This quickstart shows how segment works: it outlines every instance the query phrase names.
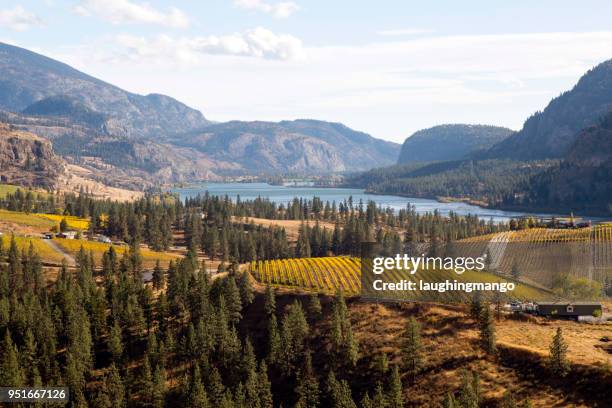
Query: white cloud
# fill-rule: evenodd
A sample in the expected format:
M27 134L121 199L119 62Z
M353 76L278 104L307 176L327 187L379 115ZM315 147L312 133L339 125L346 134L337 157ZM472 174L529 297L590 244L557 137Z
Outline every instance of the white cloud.
M181 63L188 65L199 62L202 56L209 55L243 56L277 60L287 60L299 58L303 53L301 41L296 37L286 34L276 34L269 30L262 27L258 27L241 33L218 36L213 35L209 36L175 38L167 35L160 35L151 38L128 35L120 35L116 37L117 44L124 49L120 58L129 58L133 60L147 59L162 62Z
M178 28L184 28L189 26L189 18L180 10L173 7L166 13L158 10L146 3L138 3L128 0L82 0L74 9L76 13L85 16L97 16L114 24L133 23L142 23L155 24Z
M41 18L23 8L22 6L18 5L11 9L0 10L0 26L5 26L18 31L24 31L32 27L44 25Z
M385 36L408 36L413 35L430 34L435 31L430 29L414 28L404 28L402 29L396 29L382 30L377 32L378 35Z
M234 3L237 7L244 9L260 11L274 16L277 18L286 18L288 17L299 9L299 5L292 1L283 1L276 3L269 3L262 0L235 0Z

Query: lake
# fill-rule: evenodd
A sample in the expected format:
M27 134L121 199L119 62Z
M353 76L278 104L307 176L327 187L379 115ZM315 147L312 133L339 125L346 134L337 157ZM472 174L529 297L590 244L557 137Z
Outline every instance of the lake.
M461 202L442 203L435 200L387 195L376 195L366 193L363 189L341 188L299 187L270 185L265 183L205 183L179 188L174 188L170 191L180 194L181 199L204 194L207 190L211 195L222 196L228 195L234 201L238 195L243 200L251 200L259 197L266 198L278 204L286 204L292 201L294 197L311 199L315 196L324 201L339 203L352 196L354 204L358 204L361 199L365 204L370 200L376 202L377 206L388 207L397 210L404 208L408 205L413 205L418 213L432 212L437 209L441 214L446 215L452 212L462 215L473 214L487 220L491 218L495 221L506 221L511 218L529 214L526 213L483 208ZM532 214L536 216L550 216L550 214Z

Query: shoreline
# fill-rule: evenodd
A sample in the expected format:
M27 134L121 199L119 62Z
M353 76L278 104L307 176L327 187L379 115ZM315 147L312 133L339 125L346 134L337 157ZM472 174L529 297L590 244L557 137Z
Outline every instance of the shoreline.
M312 188L323 189L355 189L360 190L365 194L376 196L388 196L409 199L413 198L418 199L432 200L441 204L458 203L463 203L483 209L523 213L524 216L533 216L534 218L551 217L555 217L560 218L569 216L570 211L566 214L558 208L535 208L500 206L490 206L486 202L465 197L435 196L421 196L409 195L398 193L388 193L371 191L358 187L345 185L329 186L291 186L275 185L264 182L255 182L251 181L245 182L196 181L198 182L180 183L165 187L169 193L173 189L187 189L196 188L200 185L205 184L243 184L247 185L257 183L265 184L274 187L302 189ZM574 216L578 218L587 218L594 222L601 222L612 218L611 216L601 213L600 212L574 212ZM515 216L508 216L508 219L521 217L517 215Z

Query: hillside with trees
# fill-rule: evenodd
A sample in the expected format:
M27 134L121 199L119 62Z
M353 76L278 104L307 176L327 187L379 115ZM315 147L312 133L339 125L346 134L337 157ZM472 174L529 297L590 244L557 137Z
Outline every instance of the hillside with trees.
M412 406L483 407L521 407L583 404L592 405L604 402L612 382L608 373L596 364L597 350L574 354L568 352L598 334L596 326L576 332L576 323L560 322L558 330L547 322L524 322L504 316L475 296L469 307L402 303L379 304L347 299L341 291L332 296L258 285L240 263L252 259L317 256L328 240L328 254L352 253L357 243L372 234L391 250L403 230L408 241L451 240L503 230L508 226L487 223L475 217L419 215L408 209L397 214L377 208L373 203L324 203L319 200L296 200L285 207L263 200L233 202L221 197L203 196L187 200L184 204L170 196L149 196L132 204L95 200L85 195L37 195L19 190L6 195L1 206L12 211L36 212L57 211L91 219L90 230L127 241L128 249L120 253L111 245L99 260L83 248L76 255L73 267L64 262L52 276L33 245L21 248L13 236L0 252L0 384L10 386L69 386L71 407L301 407L400 408ZM302 220L315 227L303 229L296 242L289 242L282 229L257 227L243 221L249 216ZM185 248L184 256L164 266L144 267L142 247ZM526 330L525 325L542 331L536 348L528 349L507 342ZM316 224L326 219L339 226L330 236ZM219 257L223 260L216 272L208 267L210 259Z
M612 60L608 60L596 66L583 75L575 86L570 90L553 99L543 111L534 114L526 120L522 129L510 137L494 146L480 157L486 158L511 158L517 160L528 160L563 157L576 140L578 134L581 130L594 125L612 108Z
M409 164L421 162L446 161L459 160L478 152L488 149L511 134L512 130L501 127L482 125L447 124L417 131L406 139L402 146L397 164Z
M350 175L345 181L345 185L365 188L372 192L431 198L449 197L468 200L486 206L497 208L531 211L564 212L576 211L583 213L606 216L612 214L612 189L610 185L610 110L612 106L612 61L606 61L587 72L573 89L552 100L548 106L528 119L521 131L512 134L486 151L472 153L468 158L435 162L426 162L380 168Z

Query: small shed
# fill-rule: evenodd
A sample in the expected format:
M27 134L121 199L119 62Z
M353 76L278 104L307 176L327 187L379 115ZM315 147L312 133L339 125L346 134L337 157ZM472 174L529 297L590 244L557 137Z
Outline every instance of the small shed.
M602 305L598 302L575 302L560 301L556 302L538 302L536 306L537 314L543 316L577 318L580 316L594 316L598 315L601 316L602 312Z
M75 231L66 231L56 234L57 238L70 239L75 239L77 234L77 232Z

